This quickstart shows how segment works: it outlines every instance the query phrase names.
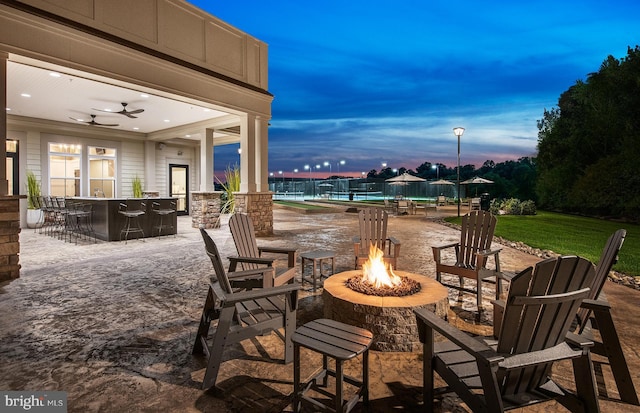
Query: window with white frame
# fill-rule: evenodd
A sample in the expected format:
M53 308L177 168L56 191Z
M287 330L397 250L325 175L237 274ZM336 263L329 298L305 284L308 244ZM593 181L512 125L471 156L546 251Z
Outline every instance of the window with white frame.
M105 197L110 198L115 197L116 191L116 148L96 147L88 146L88 153L89 175L89 192L95 196L100 197Z
M52 196L61 196L65 197L74 196L80 196L81 192L81 161L82 149L81 145L54 143L49 143L49 194Z

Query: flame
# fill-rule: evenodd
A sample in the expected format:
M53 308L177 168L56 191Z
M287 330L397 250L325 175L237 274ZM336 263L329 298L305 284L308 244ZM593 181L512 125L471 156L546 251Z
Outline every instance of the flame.
M383 261L384 252L378 248L373 244L371 243L368 260L362 265L363 274L362 278L364 282L366 282L377 288L385 287L392 287L400 285L402 281L400 277L393 273L392 266Z

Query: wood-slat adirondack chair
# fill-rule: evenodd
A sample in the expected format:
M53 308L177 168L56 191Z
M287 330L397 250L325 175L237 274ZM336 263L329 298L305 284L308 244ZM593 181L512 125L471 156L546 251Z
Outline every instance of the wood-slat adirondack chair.
M227 257L230 261L230 272L235 271L239 263L241 269L244 270L264 268L264 266L272 266L275 270L274 275L272 279L265 278L265 287L279 286L294 281L297 249L285 247L259 247L257 244L254 227L250 217L247 214L237 213L232 215L229 221L229 225L236 248L238 256ZM275 258L262 257L262 253L270 253L283 255L287 255L287 267L274 267Z
M212 262L217 281L210 284L205 302L192 352L194 354L205 354L208 360L202 386L203 390L215 386L223 358L224 350L228 345L273 331L282 336L279 330L284 329L284 340L285 348L284 362L288 364L293 361L293 345L291 338L296 328L296 315L299 284L288 284L276 287L262 288L262 276L272 277L274 271L273 267L226 273L216 245L203 228L199 229L204 239L207 254ZM217 321L211 345L207 342L211 323Z
M591 352L607 358L622 401L636 405L640 404L610 311L611 307L602 291L604 285L613 266L617 262L619 252L626 236L626 230L619 229L609 237L603 249L596 268L596 275L590 288L590 294L583 302L576 316L575 324L577 325L575 332L596 343ZM494 305L494 335L498 336L501 325L505 305L503 300L495 300ZM600 335L599 340L594 337L593 330L598 330ZM503 274L502 277L509 278L509 274Z
M484 280L491 277L497 277L500 273L499 249L490 250L496 223L496 219L489 211L472 211L462 218L461 238L459 242L432 247L433 254L436 265L436 280L441 283L441 273L443 272L459 276L459 286L449 285L445 286L477 294L477 304L478 310L482 310L482 292L481 285ZM455 262L443 263L442 251L453 247L455 251ZM475 291L464 288L464 278L474 279L478 286ZM495 269L487 268L488 260L492 255L494 259ZM498 281L495 286L498 290L502 287Z
M359 228L360 236L353 238L356 269L365 262L369 257L370 246L374 245L384 253L383 259L392 266L393 270L397 268L397 258L399 257L401 244L396 238L387 236L388 213L381 208L364 208L359 213Z
M568 256L539 262L534 269L530 267L515 276L512 280L505 309L503 327L497 342L486 342L463 333L426 309L415 309L420 340L423 344L424 403L427 410L432 406L435 394L454 391L474 412L500 412L554 399L573 412L599 412L594 372L589 349L594 343L574 334L572 344L566 343L566 338L580 304L589 295L589 286L595 275L593 265L585 258ZM572 392L555 383L550 376L553 362L572 359L576 392ZM442 389L434 389L434 371L449 385ZM446 337L449 341L434 343L434 331Z

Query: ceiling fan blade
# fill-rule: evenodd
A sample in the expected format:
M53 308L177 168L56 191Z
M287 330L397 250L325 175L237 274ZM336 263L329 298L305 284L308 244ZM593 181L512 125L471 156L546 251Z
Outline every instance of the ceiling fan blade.
M100 123L93 121L89 123L92 125L101 126L112 127L116 127L120 125L118 124L106 124Z
M85 122L83 119L73 118L74 117L70 117L68 118L78 122Z
M108 110L103 110L95 108L92 108L92 110L99 111L99 112L112 113L118 113L120 112L115 112Z
M131 114L132 112L125 111L121 111L116 113L126 116L130 118L136 119L138 117Z
M136 114L144 112L144 109L135 109L137 110L130 111L126 111L127 113L132 114Z

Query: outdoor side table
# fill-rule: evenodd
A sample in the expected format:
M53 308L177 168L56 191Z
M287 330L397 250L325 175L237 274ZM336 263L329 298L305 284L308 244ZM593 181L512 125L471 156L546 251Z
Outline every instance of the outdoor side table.
M307 323L297 329L292 336L292 341L294 345L294 382L293 411L298 412L301 406L302 400L312 403L316 408L334 412L349 412L362 397L365 410L368 409L369 398L368 389L368 353L373 340L373 334L368 330L328 319L318 319ZM300 383L300 346L316 352L322 354L323 358L322 367L305 383ZM319 386L318 381L322 381L321 387L326 387L328 383L328 376L334 377L336 382L335 407L327 405L306 394L310 390L316 390ZM343 374L343 362L362 354L362 380ZM343 399L343 385L344 381L356 387L356 392L351 398L345 401ZM335 370L331 370L328 365L328 357L335 359ZM319 393L326 397L326 389L319 389Z
M305 280L310 282L313 286L312 290L316 293L317 279L321 280L323 276L326 277L335 273L335 256L332 251L324 250L316 250L300 254L301 260L301 270L302 284L304 284ZM327 275L324 275L322 270L323 260L328 260L331 259L331 273ZM311 278L305 278L304 272L305 268L305 264L308 260L312 262L312 269ZM315 273L318 267L319 273Z

